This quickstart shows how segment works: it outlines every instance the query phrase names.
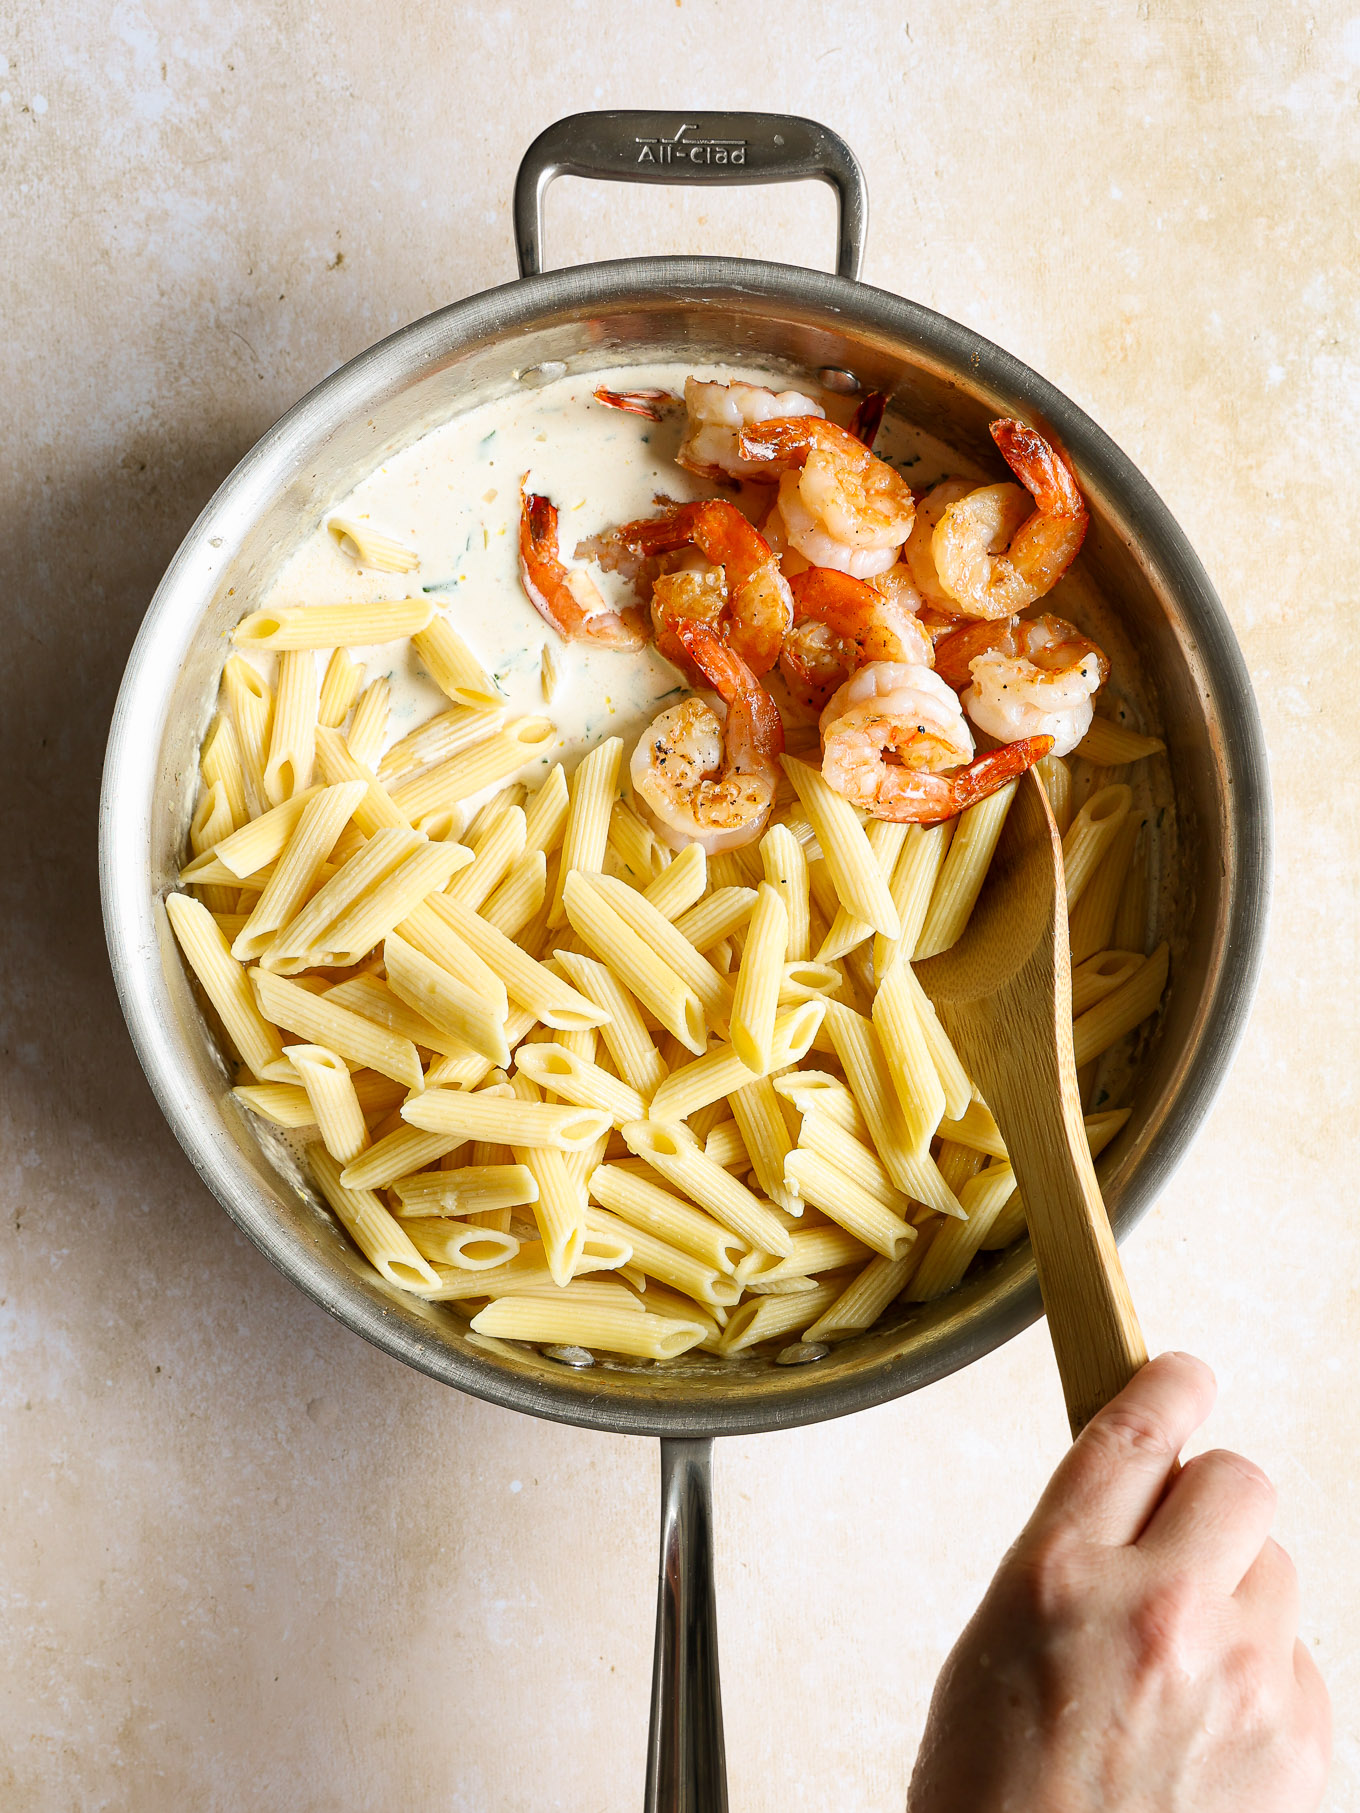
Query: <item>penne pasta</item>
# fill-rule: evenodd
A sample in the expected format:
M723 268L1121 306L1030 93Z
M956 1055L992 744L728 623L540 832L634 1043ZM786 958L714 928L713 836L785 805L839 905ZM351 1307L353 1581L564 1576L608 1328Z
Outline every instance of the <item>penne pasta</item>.
M712 1022L726 1021L731 1011L732 987L677 928L626 883L598 874L590 876L583 873L578 880L593 889L615 912L699 998L705 1013Z
M884 935L858 917L843 903L838 909L818 952L818 961L828 962L842 956L871 938ZM891 883L909 828L907 824L881 820L870 820L865 827L865 835L891 896ZM902 934L899 914L898 938Z
M338 731L319 726L316 735L316 757L323 779L329 784L350 780L362 780L365 784L365 795L354 815L356 828L365 838L384 828L409 828L408 822L371 770L355 760Z
M223 670L222 685L236 740L248 811L253 816L263 812L268 803L264 783L264 772L273 712L273 691L257 670L240 656L228 658Z
M268 757L263 774L264 793L269 805L277 805L310 787L315 759L315 739L318 711L318 685L314 655L309 651L282 653L278 659L276 695L270 731Z
M200 750L200 770L206 787L220 786L224 791L231 815L231 829L238 828L246 822L249 816L240 751L232 716L219 712L214 718Z
M264 967L280 974L294 974L307 967L321 963L331 928L343 921L353 907L372 897L373 890L399 871L405 862L422 850L434 848L408 827L381 829L314 894L273 938L262 959Z
M427 1217L443 1215L463 1219L531 1204L537 1200L538 1186L528 1168L515 1162L425 1171L397 1178L390 1186L400 1200L398 1215Z
M333 516L328 519L326 527L343 552L364 567L377 571L409 572L420 564L419 556L412 550L373 529L367 521Z
M474 911L479 910L523 852L525 845L525 814L519 807L509 807L503 811L479 837L471 837L473 854L470 866L455 876L446 889L449 898Z
M655 909L673 922L702 898L708 886L706 853L698 843L686 846L644 890L644 896Z
M509 1233L449 1218L410 1217L399 1223L421 1255L430 1262L473 1272L481 1272L512 1260L520 1249L521 1242Z
M1141 967L1145 960L1140 952L1126 950L1106 950L1073 967L1071 982L1071 1000L1074 1019L1080 1016L1123 984Z
M931 1301L956 1287L1014 1187L1014 1175L1009 1162L995 1159L963 1185L960 1197L967 1219L943 1221L934 1231L917 1271L907 1286L906 1294L912 1301Z
M645 1117L647 1109L642 1095L623 1080L612 1076L595 1064L565 1048L560 1040L574 1035L562 1034L557 1041L521 1047L516 1059L518 1069L542 1088L550 1090L563 1101L604 1111L616 1126Z
M840 904L885 937L896 938L900 932L899 916L863 825L851 804L826 784L819 771L789 755L782 757L786 772L815 831Z
M733 998L729 1034L735 1054L753 1074L760 1075L772 1068L771 1047L788 940L788 916L779 890L763 881L757 891L757 901L749 924Z
M250 613L237 624L230 639L236 646L273 653L386 643L414 635L428 623L434 611L432 602L424 597L381 602L284 607Z
M792 1150L786 1159L785 1174L790 1186L801 1196L870 1249L889 1259L900 1259L916 1237L916 1230L881 1200L820 1153L801 1146Z
M593 1232L617 1235L628 1242L632 1255L631 1263L639 1268L645 1276L655 1278L701 1303L726 1308L736 1303L742 1290L733 1276L689 1252L670 1244L645 1226L619 1216L601 1207L588 1207L586 1213L587 1225Z
M776 1094L773 1082L767 1075L730 1091L728 1098L743 1151L762 1191L781 1210L796 1217L803 1214L803 1201L786 1181L786 1159L793 1145L780 1097ZM717 1151L709 1155L724 1163Z
M501 980L511 1001L531 1011L537 1019L554 1030L576 1030L604 1023L608 1011L596 1006L488 923L482 916L439 894L429 899L427 907Z
M482 710L495 709L503 704L502 696L482 664L444 615L435 615L412 638L414 647L430 678L457 705Z
M317 722L320 727L340 729L348 715L363 679L364 666L354 662L347 649L341 647L333 650L323 675L319 692Z
M715 946L743 929L748 922L756 901L756 890L744 886L718 888L675 921L675 930L700 952L710 953Z
M226 940L205 906L182 893L166 896L165 907L173 931L186 960L203 989L246 1067L257 1077L282 1060L282 1042L276 1028L260 1010L244 971L232 956Z
M502 881L480 909L487 923L512 941L543 907L545 902L547 860L542 850L527 847L514 862Z
M812 1290L790 1295L760 1296L742 1304L730 1315L717 1344L717 1351L725 1357L738 1354L761 1342L796 1333L818 1319L842 1292L843 1284L838 1278L817 1282Z
M433 896L428 896L398 923L396 930L406 941L468 988L479 994L503 1017L509 1013L509 995L501 978L453 928L443 912L434 910Z
M608 1015L601 1028L606 1048L621 1077L649 1102L668 1073L666 1067L632 995L605 964L584 955L562 951L557 960L578 991Z
M767 830L760 842L760 854L766 882L778 891L784 905L788 923L786 963L805 963L810 957L809 887L807 859L801 842L787 825L777 823Z
M526 826L526 850L537 850L549 855L558 849L564 833L570 806L570 793L563 768L559 763L554 765L539 790L527 798L525 804Z
M705 1155L692 1133L680 1122L639 1121L628 1124L621 1130L631 1152L644 1160L678 1191L705 1209L722 1224L740 1236L751 1247L783 1256L789 1252L789 1237L777 1213Z
M966 810L958 816L957 825L939 873L924 924L913 955L917 961L951 948L966 928L1015 795L1017 785L1014 781Z
M1063 841L1063 856L1069 916L1073 912L1128 815L1132 801L1131 789L1122 783L1101 788L1090 797L1075 815Z
M621 982L688 1051L701 1052L705 1049L707 1026L700 998L659 956L654 948L615 912L613 906L578 872L570 876L563 896L572 930Z
M392 803L406 822L428 829L428 821L445 813L493 784L506 779L540 756L544 746L555 734L552 724L545 718L514 719L501 730L402 783L391 794Z
M311 1172L324 1198L360 1252L388 1282L403 1288L437 1287L439 1280L430 1263L421 1255L403 1229L372 1191L345 1186L341 1179L341 1167L321 1144L307 1146L306 1155Z
M257 960L271 947L281 929L295 918L312 892L340 834L363 795L363 783L351 782L319 789L308 801L265 887L232 946L232 954L242 962Z
M419 1092L423 1087L423 1073L414 1044L318 996L299 984L256 967L246 972L262 1015L272 1023L298 1035L302 1040L327 1047L342 1057L379 1072Z
M610 1127L609 1117L603 1111L505 1098L485 1092L474 1093L433 1087L403 1103L401 1116L410 1126L442 1134L455 1134L461 1139L485 1140L526 1149L549 1148L566 1152L588 1147Z
M703 1056L672 1071L657 1090L651 1102L650 1118L661 1120L688 1120L692 1115L752 1083L764 1074L745 1065L731 1045L717 1044ZM783 1011L776 1019L770 1054L771 1069L783 1069L798 1062L809 1048L826 1010L822 1002L808 1002Z
M1156 1011L1165 989L1169 962L1169 947L1163 942L1157 950L1113 990L1075 1020L1073 1030L1074 1060L1078 1069L1102 1054Z
M505 1012L467 986L393 931L384 942L384 958L389 989L424 1019L494 1065L508 1066L512 1058L505 1034Z
M738 1260L750 1249L742 1238L691 1203L660 1187L649 1167L641 1165L644 1176L616 1163L598 1166L588 1177L588 1192L597 1204L632 1226L645 1231L671 1248L678 1249L717 1274L733 1274Z
M945 1090L936 1066L932 1042L926 1031L920 1001L925 999L908 961L899 959L884 979L874 999L871 1017L901 1109L908 1153L916 1157L927 1153L930 1141L946 1111Z
M617 789L623 746L621 737L610 737L595 747L580 763L570 783L570 808L563 839L556 888L548 915L550 929L567 924L567 914L563 896L568 877L578 871L593 873L601 869L607 845L611 814Z
M671 859L670 852L627 801L619 799L614 802L610 816L608 843L626 877L633 885L644 887L664 873Z
M702 1320L684 1321L595 1304L578 1304L535 1296L512 1296L495 1300L473 1318L470 1326L475 1333L519 1340L583 1346L652 1359L674 1359L704 1339L708 1327Z
M1109 948L1116 915L1141 829L1141 816L1129 810L1096 866L1075 908L1069 911L1071 958L1073 965Z
M326 928L311 948L313 964L339 968L351 967L396 931L430 894L440 890L470 862L471 852L457 843L423 843L405 856L398 866L379 878Z
M390 787L484 741L503 726L506 714L504 706L489 709L454 706L422 724L392 745L382 756L376 768L377 780L386 787Z
M345 735L346 746L355 760L365 767L376 772L386 739L390 708L390 687L386 677L380 676L371 683L358 702L348 731Z
M286 1048L284 1054L299 1076L326 1151L342 1166L357 1157L370 1143L366 1121L349 1068L338 1054L320 1045L293 1045Z
M812 1342L837 1339L869 1328L902 1292L929 1243L918 1239L901 1259L894 1261L877 1256L854 1277L841 1294L804 1333L804 1341Z
M1116 767L1165 751L1165 744L1161 739L1141 735L1112 720L1096 716L1075 752L1077 756L1097 766Z

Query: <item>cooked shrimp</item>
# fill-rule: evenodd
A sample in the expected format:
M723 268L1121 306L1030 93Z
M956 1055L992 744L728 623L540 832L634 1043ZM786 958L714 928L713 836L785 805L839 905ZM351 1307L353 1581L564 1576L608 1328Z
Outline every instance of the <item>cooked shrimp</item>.
M621 651L641 649L647 639L646 618L638 607L612 611L589 575L583 569L569 570L563 565L558 548L558 511L547 497L526 492L522 481L519 547L521 577L525 592L543 618L567 640L587 640Z
M915 585L928 607L956 617L960 615L957 604L941 585L935 563L932 544L934 532L947 506L967 496L978 489L970 479L950 476L938 482L918 502L912 531L903 549L903 557ZM1020 486L1005 484L986 488L995 494L994 508L999 508L998 529L988 547L988 552L1001 552L1029 512L1030 499Z
M738 383L705 382L689 376L685 382L686 429L676 458L681 466L705 478L730 477L761 480L774 477L763 464L742 457L737 444L742 429L772 419L794 416L820 418L824 412L815 401L795 391L777 393L763 386Z
M617 392L600 385L593 393L596 401L608 407L621 411L634 414L652 421L661 421L661 407L678 404L680 400L671 392L659 389L644 389L632 392Z
M983 486L946 505L933 532L931 550L939 584L956 609L969 617L993 620L1013 615L1045 595L1064 574L1081 546L1089 517L1068 460L1037 432L1012 418L992 421L991 434L1010 468L1033 498L1034 510L1002 541L1014 503L1014 486Z
M812 567L790 580L794 601L794 625L785 640L778 663L793 695L809 709L819 711L848 676L870 662L888 662L931 665L931 643L895 586L883 590L884 575L871 584L836 570Z
M1000 741L1010 743L1041 733L1053 737L1053 754L1065 755L1075 748L1091 725L1094 696L1109 674L1109 662L1103 651L1071 624L1047 612L1027 621L1014 617L1001 622L974 622L941 640L936 647L936 670L954 688L973 723Z
M635 556L654 556L692 546L721 571L724 592L718 592L711 573L668 575L669 584L657 579L653 592L653 619L659 652L682 665L686 655L677 628L683 621L697 617L722 630L734 650L758 677L773 667L792 621L792 598L776 557L766 540L733 504L715 498L674 507L661 516L626 524L610 536Z
M973 759L973 740L955 694L927 666L881 662L863 668L835 693L822 715L823 776L831 787L873 817L900 822L935 823L949 818L991 794L1051 750L1051 739L1036 736Z
M814 566L834 568L864 580L895 565L898 550L910 534L915 510L913 494L901 475L847 430L823 419L805 416L757 424L743 432L739 445L742 454L781 474L777 507L788 543Z
M749 845L764 833L781 773L778 758L783 749L783 726L776 706L742 658L705 624L680 622L675 629L690 660L727 707L724 721L708 703L693 695L659 715L637 744L629 768L638 806L672 849L697 841L709 855Z

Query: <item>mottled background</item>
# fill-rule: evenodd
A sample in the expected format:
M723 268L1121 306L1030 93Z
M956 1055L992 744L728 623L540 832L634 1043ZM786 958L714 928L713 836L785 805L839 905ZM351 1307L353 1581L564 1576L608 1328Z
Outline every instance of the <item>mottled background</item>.
M1360 1575L1350 1481L1360 1418L1356 1395L1356 729L1357 176L1360 16L1224 0L872 5L671 0L482 4L13 0L0 13L0 405L3 893L3 1519L0 1536L0 1806L29 1811L619 1813L640 1804L654 1579L655 1447L536 1423L458 1397L367 1348L310 1305L236 1234L172 1142L134 1060L107 972L95 887L95 800L105 729L125 656L160 571L211 490L284 407L372 339L442 303L514 275L507 210L517 155L551 118L592 105L774 108L813 114L846 134L867 166L873 206L866 278L957 316L1034 364L1087 409L1152 477L1216 578L1256 679L1274 761L1279 859L1269 966L1240 1061L1194 1151L1125 1255L1150 1341L1207 1356L1223 1390L1207 1439L1245 1448L1280 1484L1279 1531L1302 1565L1306 1626L1341 1715L1330 1809L1360 1808L1354 1708ZM829 1427L724 1444L717 1463L720 1596L733 1804L745 1813L898 1808L936 1667L1065 1442L1062 1406L1042 1328L920 1396ZM550 200L550 258L702 249L830 265L832 205L822 192L625 190L565 183Z

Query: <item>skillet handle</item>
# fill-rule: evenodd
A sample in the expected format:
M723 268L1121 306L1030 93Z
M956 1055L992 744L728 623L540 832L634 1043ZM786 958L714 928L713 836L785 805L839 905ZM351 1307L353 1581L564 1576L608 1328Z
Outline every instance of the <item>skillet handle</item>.
M838 196L837 275L854 280L860 275L867 224L867 194L863 172L853 152L838 134L810 119L779 114L627 111L603 111L567 116L547 128L526 150L517 175L513 203L517 256L522 277L542 271L543 201L548 186L559 174L633 182L697 185L765 184L813 179L829 183Z
M645 1805L645 1813L727 1813L728 1803L718 1658L713 1562L710 1470L712 1443L710 1439L662 1439L661 1444L661 1546Z

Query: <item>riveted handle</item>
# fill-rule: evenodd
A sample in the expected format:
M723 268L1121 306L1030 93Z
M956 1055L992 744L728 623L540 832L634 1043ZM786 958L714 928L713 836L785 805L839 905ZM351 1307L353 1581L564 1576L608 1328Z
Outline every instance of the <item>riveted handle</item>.
M700 185L765 184L815 179L828 183L838 195L838 222L837 275L856 280L861 267L867 224L867 193L862 169L846 142L833 131L807 118L774 114L625 111L604 111L567 116L546 129L525 152L517 175L514 197L516 247L521 275L530 276L542 271L543 199L549 184L560 174L630 182Z

